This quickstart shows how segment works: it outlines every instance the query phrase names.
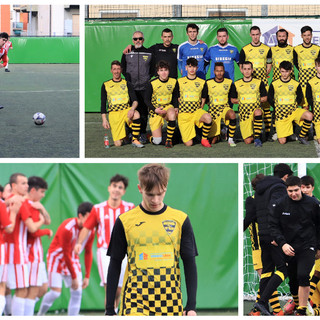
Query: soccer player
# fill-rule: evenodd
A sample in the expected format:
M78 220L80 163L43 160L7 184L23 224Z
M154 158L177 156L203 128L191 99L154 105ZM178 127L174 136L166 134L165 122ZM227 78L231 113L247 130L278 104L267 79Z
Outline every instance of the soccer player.
M253 77L262 80L264 84L267 91L269 87L268 80L267 78L272 68L271 49L260 41L261 33L259 26L252 26L250 29L250 35L252 39L251 43L243 47L240 52L239 65L241 70L244 61L248 61L252 62L253 66ZM269 102L262 103L264 114L264 119L266 140L273 141L270 135L272 118Z
M126 80L132 83L134 89L137 97L138 104L137 111L139 111L141 122L140 143L147 143L146 131L148 114L148 109L144 102L145 89L148 82L154 73L152 69L154 57L151 50L146 48L143 46L144 40L144 34L140 31L134 32L132 37L134 45L132 46L130 52L122 55L121 64L122 68L122 72Z
M16 217L15 227L12 233L5 236L7 251L6 261L8 265L8 274L7 287L12 290L15 289L15 294L12 300L12 315L24 315L26 297L28 292L29 282L29 277L27 247L27 231L33 233L37 231L44 222L44 218L41 214L39 221L35 222L32 219L32 215L28 206L28 201L24 198L27 194L28 190L28 180L26 176L21 173L13 173L10 178L10 184L12 189L12 193L8 200L11 203L17 201L22 203L19 211ZM14 197L14 201L9 200Z
M229 36L227 28L219 28L217 31L217 36L218 44L211 46L205 55L205 60L209 61L212 61L211 65L211 69L210 78L212 78L215 76L214 72L214 68L215 62L223 62L225 68L225 72L224 77L230 79L234 82L234 62L239 63L239 53L238 49L234 46L228 43Z
M268 95L268 102L275 107L275 124L278 140L280 144L285 144L289 136L293 134L293 122L302 127L298 137L301 144L308 145L309 143L306 138L306 136L311 125L313 117L312 113L304 109L298 107L301 103L303 99L303 95L300 83L299 82L291 78L292 68L291 62L287 61L282 61L280 64L280 71L281 75L279 79L271 83Z
M74 253L74 248L78 239L79 233L88 217L93 205L88 202L84 202L79 205L77 217L69 218L64 221L59 227L49 247L47 255L47 266L50 290L44 296L39 310L38 315L44 315L49 309L53 303L61 295L62 281L64 281L66 287L70 288L70 298L68 308L68 315L78 315L80 310L82 294L82 289L85 289L89 284L89 280L92 262L92 246L94 238L94 232L90 232L84 242L82 247L85 248L85 276L83 281L79 256Z
M262 143L260 139L260 135L262 130L262 122L263 112L261 108L261 103L267 101L267 91L262 81L252 77L253 69L253 64L249 61L245 61L242 66L243 78L236 81L232 86L230 94L231 102L239 105L240 131L245 143L248 144L254 142L255 147L262 147Z
M195 58L198 62L197 78L206 79L207 68L208 66L207 59L205 58L208 48L207 44L201 42L197 39L199 31L199 27L193 23L187 24L186 31L189 40L179 45L178 50L178 67L180 72L183 77L187 76L187 68L186 70L187 62L188 58Z
M306 87L309 80L316 76L315 61L316 58L320 58L320 46L311 43L312 37L312 28L309 26L305 26L301 28L301 38L303 39L303 43L295 47L294 46L293 57L294 64L299 72L299 82L302 88L304 96L304 100L303 107L306 109L310 109L306 99Z
M150 142L158 146L162 141L162 128L165 119L167 122L167 136L165 144L165 148L173 148L172 139L176 125L176 115L178 112L178 92L176 84L177 80L169 77L170 68L168 63L165 61L160 61L157 65L157 71L158 77L150 81L146 89L145 102L149 109L149 124L151 129L152 135L150 138Z
M197 77L198 61L194 58L188 58L186 67L187 75L188 76L178 79L177 85L179 92L179 104L178 123L182 138L183 143L187 146L193 146L193 139L196 135L195 124L198 128L202 128L202 135L201 144L205 147L211 147L211 146L208 140L208 136L212 123L212 119L209 113L206 112L203 108L205 104L207 93L205 80Z
M215 77L206 81L208 92L207 101L209 108L208 112L211 116L213 120L213 123L209 133L209 139L212 138L212 142L213 144L217 141L221 131L221 120L223 119L224 123L229 126L229 135L228 142L229 146L233 147L237 146L233 140L236 128L236 116L235 112L231 109L228 102L230 98L230 93L232 81L231 79L224 78L224 72L225 74L224 65L222 62L216 62L214 69Z
M164 203L169 177L169 169L159 164L147 164L138 171L138 177L139 183L138 188L143 200L139 206L119 216L114 226L108 251L110 262L108 274L106 315L115 315L114 306L114 301L122 260L127 253L128 262L121 299L120 315L128 315L133 316L144 315L149 316L153 315L168 316L196 315L196 302L197 274L195 258L198 254L191 223L187 215L181 211L171 208ZM179 257L183 260L187 291L187 302L183 311L179 264Z
M286 181L288 195L277 202L272 204L273 208L269 221L272 236L277 244L282 250L284 254L282 260L288 263L288 273L291 285L290 290L296 287L291 284L296 283L298 288L299 306L297 310L297 315L308 315L307 305L310 288L309 280L309 276L315 262L315 253L319 254L320 250L320 243L318 237L320 230L319 213L320 215L320 205L318 201L308 196L304 195L301 191L301 181L299 177L291 176Z
M271 56L272 60L273 76L272 81L274 81L280 78L280 63L283 61L287 61L291 62L292 66L292 71L291 76L294 80L293 59L293 47L287 43L288 39L288 32L284 29L280 29L276 32L276 36L278 44L277 46L271 47Z
M5 32L1 32L3 33L0 33L0 69L6 67L6 66L8 62L7 51L5 45L5 44L8 40L9 35Z
M12 42L11 43L10 38L8 35L8 40L6 42L4 46L7 52L7 61L8 61L6 66L5 67L5 72L10 72L9 68L8 70L9 63L9 59L8 55L9 53L9 49L13 50L11 49L13 49Z
M306 88L306 98L309 106L311 106L311 113L312 111L314 117L313 120L316 138L316 139L319 145L320 143L320 58L318 57L315 61L315 67L316 73L315 77L308 81Z
M24 315L30 316L34 315L34 308L36 301L36 299L39 295L41 287L45 287L46 292L48 280L44 261L43 260L43 250L41 240L41 236L47 235L50 238L53 234L52 230L48 229L42 229L32 233L28 232L27 238L29 267L29 285L28 292L25 303L25 310ZM40 177L33 176L28 178L28 184L29 188L27 198L27 205L31 213L32 220L37 223L40 219L40 215L42 215L44 219L44 224L49 225L51 221L50 215L40 201L45 195L48 186L46 181Z
M75 253L79 254L82 244L92 230L97 226L97 235L98 239L97 246L97 253L98 269L101 281L100 285L104 287L106 293L107 281L107 274L110 258L106 255L110 240L112 230L115 222L119 215L134 208L134 204L126 201L122 200L128 186L128 179L121 175L117 174L111 178L108 188L109 197L108 200L96 205L93 207L87 220L85 221L84 226L81 231L75 248ZM115 303L115 309L119 305L121 289L123 283L123 279L126 266L126 259L124 259L121 268L121 273L116 294Z
M111 72L114 77L110 80L103 83L101 89L101 107L102 125L105 129L109 129L111 126L111 131L115 146L120 147L123 143L123 141L126 136L125 123L132 127L132 146L141 148L145 146L138 141L141 123L140 114L137 110L138 104L137 98L135 92L131 83L121 77L121 63L116 60L111 63ZM110 125L105 114L107 113L106 106L107 100Z

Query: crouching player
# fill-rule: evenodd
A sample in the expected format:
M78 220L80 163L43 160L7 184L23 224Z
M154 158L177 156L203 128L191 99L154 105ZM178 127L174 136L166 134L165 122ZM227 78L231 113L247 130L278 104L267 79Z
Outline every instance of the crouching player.
M198 69L198 61L194 58L188 58L186 68L188 76L178 79L179 101L178 123L182 138L183 143L187 146L193 146L193 139L196 135L195 124L198 128L202 128L202 135L201 144L205 147L211 147L211 146L208 140L208 136L212 123L212 119L209 113L206 112L203 108L205 104L207 93L205 80L197 77L196 73Z
M85 250L85 277L82 282L82 274L79 256L74 253L74 248L78 239L79 233L93 206L90 202L84 202L78 206L78 216L73 218L66 219L59 227L48 250L47 259L47 266L50 290L44 296L39 310L38 315L44 315L49 309L53 303L61 295L62 281L64 280L65 286L70 288L70 299L68 307L68 315L78 315L80 310L82 294L82 289L85 289L89 284L89 279L92 262L92 246L94 238L94 232L90 231L87 238L83 243Z
M306 140L306 136L310 128L313 117L312 113L302 108L297 107L303 102L303 94L301 86L298 81L291 78L292 68L291 62L287 61L282 61L280 64L280 78L272 82L268 94L268 100L270 105L274 106L275 112L275 124L278 140L280 144L285 144L289 136L293 134L293 122L297 123L301 128L298 138L301 144L307 145L310 143Z
M308 81L306 89L306 97L314 117L313 120L317 143L320 144L320 58L318 57L315 61L315 68L317 72L316 76Z
M3 33L0 33L0 68L2 68L6 67L7 63L8 63L7 50L5 45L8 40L9 35L5 32L1 32Z
M167 122L167 137L165 145L166 148L172 148L172 139L176 124L176 115L178 112L178 91L176 86L177 80L173 78L169 78L169 66L168 62L161 60L156 67L158 77L150 81L146 87L145 98L145 102L149 110L149 122L152 133L150 140L151 143L158 145L162 142L162 128L165 119Z
M145 146L138 141L140 130L140 126L141 122L139 113L136 109L138 106L137 98L132 85L121 77L122 70L120 61L115 60L111 64L111 72L114 77L110 80L103 83L101 89L101 107L102 125L106 130L111 128L111 132L114 143L117 147L121 146L126 135L126 131L125 126L126 124L132 128L132 146L141 148ZM105 114L107 113L106 106L107 100L110 125Z
M262 122L263 112L261 106L262 103L267 101L267 91L262 81L258 79L253 78L253 64L249 61L245 61L242 66L241 72L243 73L243 78L236 81L232 86L230 95L232 104L239 104L240 130L245 143L248 144L254 142L255 147L262 147L262 143L260 137L262 129Z
M214 67L214 71L215 77L211 79L207 80L208 95L207 100L208 100L209 112L212 118L213 122L212 126L209 133L209 139L212 138L212 142L213 144L217 141L220 134L221 128L221 120L223 119L224 123L229 127L229 135L228 142L231 147L235 147L236 145L233 139L235 134L236 126L236 115L234 111L230 108L229 102L232 80L224 77L225 70L223 62L216 62Z

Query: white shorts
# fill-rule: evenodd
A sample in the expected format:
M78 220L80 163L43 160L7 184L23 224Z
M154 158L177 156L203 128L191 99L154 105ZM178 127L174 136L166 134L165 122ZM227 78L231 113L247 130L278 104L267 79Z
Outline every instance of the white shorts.
M98 269L101 281L99 286L104 286L107 282L107 276L110 260L110 256L107 256L107 249L102 248L98 248L97 251L97 255ZM118 287L122 287L123 283L124 276L127 263L127 257L126 255L122 262L121 269L120 277L119 280Z
M49 273L49 287L52 288L62 288L62 281L64 281L65 287L70 288L72 284L72 279L71 275L62 275L61 273L51 272L53 273ZM79 288L82 286L82 275L81 271L79 272L77 272L77 276Z
M4 265L0 265L0 283L6 282L7 280L7 266L5 263Z
M24 288L28 288L29 286L29 272L28 265L26 264L8 264L7 267L8 269L7 286L9 289Z
M28 263L29 271L29 286L42 286L43 284L48 282L48 279L45 264L44 262L30 262Z

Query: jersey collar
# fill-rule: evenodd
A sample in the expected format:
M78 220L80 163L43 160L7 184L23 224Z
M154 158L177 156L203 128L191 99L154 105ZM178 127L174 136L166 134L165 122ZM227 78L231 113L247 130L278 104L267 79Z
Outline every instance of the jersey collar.
M167 205L165 203L162 209L156 212L152 212L148 211L143 207L141 203L140 202L139 206L142 211L147 214L152 215L157 215L161 214L167 209Z

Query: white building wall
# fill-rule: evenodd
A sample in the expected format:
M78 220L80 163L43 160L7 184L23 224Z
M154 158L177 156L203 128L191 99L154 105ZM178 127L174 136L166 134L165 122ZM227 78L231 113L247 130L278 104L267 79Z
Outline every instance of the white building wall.
M50 24L49 26L50 18L50 5L38 5L38 31L37 35L40 36L46 36L50 35Z
M51 35L54 36L64 36L64 15L65 11L64 9L64 5L52 5L52 11L51 28L52 30Z

